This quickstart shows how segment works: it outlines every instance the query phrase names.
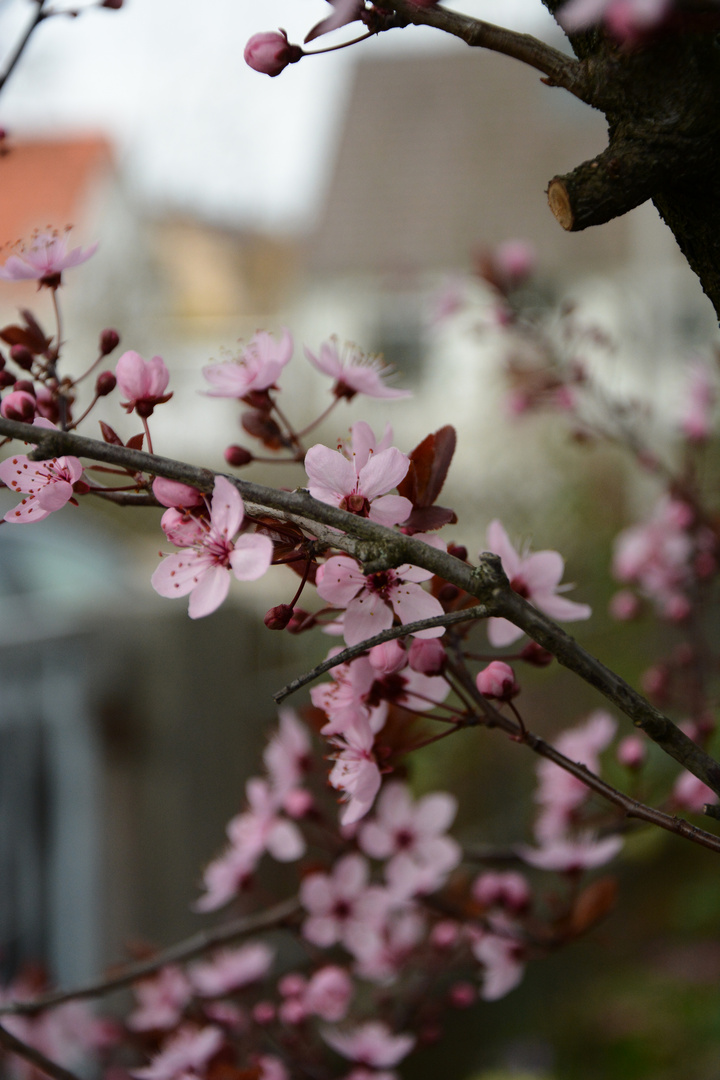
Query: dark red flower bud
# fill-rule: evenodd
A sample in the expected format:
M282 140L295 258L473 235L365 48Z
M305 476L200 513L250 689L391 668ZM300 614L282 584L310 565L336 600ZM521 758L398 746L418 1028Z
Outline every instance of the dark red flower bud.
M15 379L11 372L3 369L0 373L0 388L5 388L14 384Z
M13 389L15 391L21 391L30 394L34 397L37 396L33 382L29 380L18 380L14 382Z
M445 583L440 589L438 593L438 599L443 603L449 603L455 600L459 594L459 589L454 585L450 583Z
M21 390L12 392L5 397L0 404L0 414L7 419L31 424L36 415L36 401L34 396Z
M116 330L109 328L105 328L100 335L99 344L101 355L105 356L110 354L118 345L120 341L120 337Z
M98 375L95 387L96 394L101 397L110 394L115 388L117 382L115 374L110 371L104 371Z
M268 610L264 617L264 623L269 629L278 630L282 630L287 627L293 615L293 608L287 604L280 604Z
M246 63L255 70L273 77L279 75L287 65L299 61L303 55L303 50L298 46L290 43L284 30L277 32L267 32L255 34L247 43L244 52L244 58Z
M447 549L448 553L462 561L467 561L468 555L467 547L463 545L456 545L450 542Z
M10 357L17 366L27 371L31 370L34 360L33 355L27 347L20 344L14 344L10 350Z
M535 642L529 642L522 650L520 654L520 659L534 666L541 667L548 666L554 659L553 654L543 648Z
M252 453L242 446L236 445L230 445L225 449L224 454L225 461L231 466L236 467L241 467L250 463L253 459Z
M124 0L102 0L101 7L113 10L118 10L122 8Z
M298 634L312 628L316 625L316 619L314 615L296 606L293 610L293 614L288 624L287 629L290 634Z
M281 430L275 421L267 414L258 410L250 410L243 413L241 419L242 426L247 433L258 439L269 449L277 450L285 446L286 442Z

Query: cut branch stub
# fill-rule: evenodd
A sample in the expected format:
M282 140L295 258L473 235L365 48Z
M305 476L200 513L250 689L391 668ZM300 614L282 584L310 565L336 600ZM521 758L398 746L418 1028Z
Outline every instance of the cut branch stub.
M651 198L660 185L660 167L653 168L646 154L636 145L615 145L611 142L610 146L593 160L583 163L567 175L554 177L550 183L547 192L550 209L561 226L568 231L579 231L591 226L605 223L628 212Z

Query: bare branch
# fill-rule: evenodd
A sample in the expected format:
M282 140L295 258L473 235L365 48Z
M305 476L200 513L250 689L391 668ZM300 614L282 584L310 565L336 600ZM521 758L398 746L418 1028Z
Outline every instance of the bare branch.
M75 1074L54 1062L39 1051L19 1039L0 1025L0 1045L7 1051L17 1055L54 1080L80 1080Z
M374 646L436 626L447 626L482 618L487 618L490 612L486 605L479 605L470 608L398 626L394 626L356 645L347 648L328 658L308 672L293 680L273 696L278 704L295 692L333 668L360 656Z
M547 84L563 88L583 100L588 100L588 90L584 66L577 60L568 56L531 35L514 31L439 7L423 7L398 0L384 0L377 6L390 7L401 12L407 23L432 26L460 39L470 46L482 48L509 56L543 73Z
M289 922L300 909L299 900L294 897L274 906L261 913L238 918L222 926L203 931L156 954L149 959L126 965L114 974L73 989L52 992L29 1001L8 1003L0 1006L0 1015L34 1014L44 1009L54 1007L68 1001L102 996L131 984L154 973L166 965L182 963L216 948L260 931L280 927ZM66 1073L60 1080L76 1080Z

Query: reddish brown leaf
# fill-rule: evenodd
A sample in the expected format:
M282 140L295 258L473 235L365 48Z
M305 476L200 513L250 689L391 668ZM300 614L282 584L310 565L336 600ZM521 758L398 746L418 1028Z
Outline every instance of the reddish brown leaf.
M143 448L144 433L141 432L131 437L127 442L126 446L128 448L141 451Z
M427 437L410 453L411 464L407 475L398 487L398 492L412 501L414 506L423 508L432 506L442 489L456 447L456 434L453 426L447 425Z
M106 443L119 446L124 446L123 442L111 426L102 420L99 422L103 438Z
M589 885L581 892L576 901L570 916L570 928L575 935L583 934L608 915L616 903L618 887L616 877L606 876Z

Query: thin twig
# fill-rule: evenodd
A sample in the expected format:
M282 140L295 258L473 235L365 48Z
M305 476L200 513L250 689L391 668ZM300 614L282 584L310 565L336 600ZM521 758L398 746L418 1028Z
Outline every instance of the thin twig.
M0 1025L0 1045L7 1051L17 1055L54 1080L80 1080L75 1074L48 1058L38 1050L22 1041L8 1031Z
M47 13L43 10L45 0L41 0L37 5L37 10L35 15L14 53L8 62L5 72L0 78L0 91L2 89L15 68L21 57L34 31L41 22L48 17Z
M241 917L219 927L203 931L156 954L149 959L126 965L114 974L73 989L55 991L29 1001L8 1003L0 1006L0 1015L34 1014L44 1009L57 1006L67 1001L101 996L125 987L154 973L165 965L182 963L215 948L259 931L272 929L287 923L300 909L299 900L294 897L278 904L262 913Z
M278 704L295 692L335 667L350 661L366 652L374 646L430 628L438 626L445 626L487 617L489 612L486 605L479 605L471 608L389 628L358 644L347 648L326 659L311 670L293 680L272 696Z

